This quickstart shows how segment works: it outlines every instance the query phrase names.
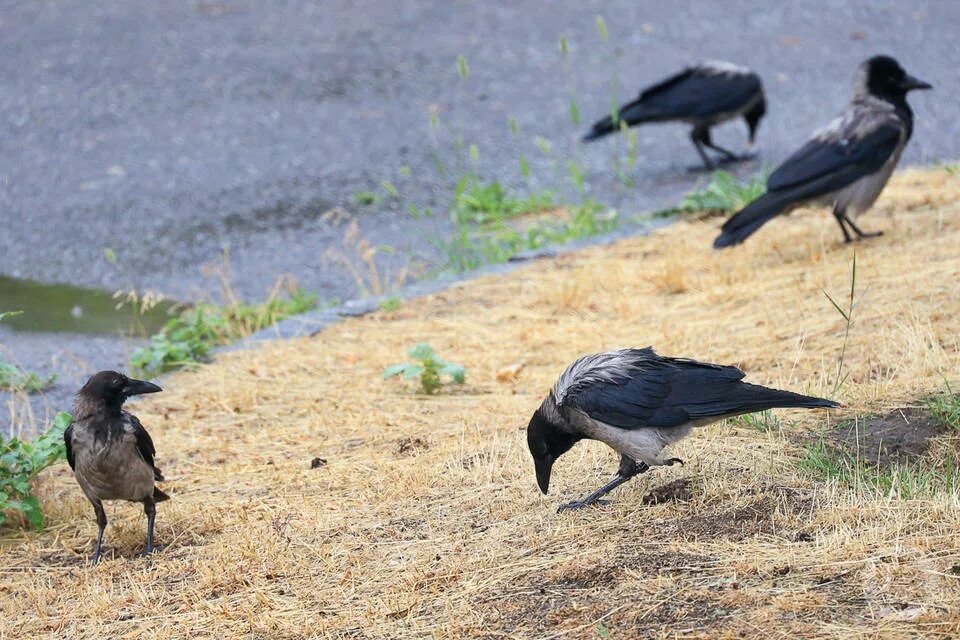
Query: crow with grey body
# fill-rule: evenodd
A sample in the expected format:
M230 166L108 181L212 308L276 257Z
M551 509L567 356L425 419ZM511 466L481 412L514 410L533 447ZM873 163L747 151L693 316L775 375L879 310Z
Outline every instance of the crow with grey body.
M743 117L748 126L750 144L754 141L756 130L766 111L766 103L761 80L754 71L726 62L712 61L689 66L681 72L643 90L637 99L620 107L614 119L611 115L597 121L583 139L588 142L619 130L621 121L631 127L646 123L669 122L684 122L692 125L691 139L707 170L715 169L715 162L705 153L704 146L721 153L725 161L749 160L753 155L738 155L713 143L710 131L712 127L737 117Z
M559 510L574 509L600 502L603 495L650 467L682 463L681 459L660 457L664 448L688 435L692 429L734 416L776 408L827 408L840 406L832 401L764 387L743 382L744 373L735 367L660 356L649 347L641 349L625 349L581 357L565 370L529 422L527 433L528 445L534 461L537 482L542 492L547 494L553 463L582 438L603 441L622 456L618 472L609 483L583 499L563 505Z
M812 139L780 165L767 179L767 192L728 220L714 243L715 249L740 244L768 221L797 207L818 204L830 207L847 243L852 241L851 231L860 239L883 234L863 232L852 219L872 206L888 181L913 131L913 113L906 100L908 91L932 88L930 84L908 75L896 60L888 56L874 56L860 65L854 79L854 97L845 112L830 124L813 135Z
M94 507L99 530L93 561L94 565L100 559L102 542L107 520L103 505L103 500L123 500L142 503L147 517L147 533L145 555L154 552L153 535L156 503L166 500L170 497L154 485L163 479L161 472L154 464L155 449L151 437L136 417L121 408L128 397L162 391L160 387L149 382L132 379L114 371L103 371L92 376L77 394L73 406L73 421L64 433L67 459L81 488Z

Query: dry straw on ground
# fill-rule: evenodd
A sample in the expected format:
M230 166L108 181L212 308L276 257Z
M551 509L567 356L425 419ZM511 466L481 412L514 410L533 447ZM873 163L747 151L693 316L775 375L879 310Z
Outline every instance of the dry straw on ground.
M848 247L827 212L802 212L771 223L741 248L720 253L709 250L718 222L678 223L653 235L530 265L510 275L486 278L382 312L347 321L316 336L222 356L214 364L168 378L165 391L134 408L154 435L172 500L159 506L158 539L168 547L148 562L131 556L142 548L144 518L134 505L110 506L106 563L85 567L96 531L93 515L64 464L45 474L40 484L50 528L40 535L6 529L0 549L0 638L374 638L953 637L960 633L960 506L956 490L931 490L914 499L818 480L800 471L801 433L828 428L847 416L904 406L959 379L960 353L960 182L942 171L899 175L863 225L888 235ZM581 353L628 345L655 345L661 352L741 365L751 381L827 396L832 392L845 324L823 295L845 296L853 250L857 250L859 303L846 354L847 380L836 396L848 407L834 413L782 412L783 430L765 433L736 422L707 426L674 450L688 465L649 472L619 490L611 507L558 515L555 506L598 486L616 467L616 458L599 443L582 443L557 464L550 496L538 494L524 438L525 423L562 367ZM468 368L467 385L426 398L399 381L382 381L380 372L420 340ZM956 440L944 435L930 451L955 456ZM520 361L525 364L513 377L496 374Z

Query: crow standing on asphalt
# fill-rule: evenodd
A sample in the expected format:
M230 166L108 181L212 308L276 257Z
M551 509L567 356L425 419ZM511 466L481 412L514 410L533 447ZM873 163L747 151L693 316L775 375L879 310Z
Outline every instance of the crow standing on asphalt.
M766 193L728 220L713 245L717 249L741 243L770 219L803 205L820 204L833 207L833 214L841 228L846 242L851 242L850 230L860 239L883 234L863 232L851 218L869 209L878 197L893 171L912 133L913 114L905 96L911 90L932 88L930 84L907 74L896 60L888 56L874 56L860 65L854 79L854 98L844 113L823 129L815 133L812 139L780 165L768 178Z
M753 158L750 154L739 156L713 143L710 134L711 127L740 116L745 119L749 132L749 139L752 146L759 122L766 112L766 103L761 81L758 75L749 69L726 62L711 61L690 66L679 73L643 90L637 99L619 108L616 120L608 116L596 122L583 140L590 141L619 130L621 120L631 127L646 123L678 121L693 125L691 138L707 170L715 169L715 164L704 151L705 146L721 153L726 161L738 161Z
M121 408L128 397L162 391L160 387L149 382L132 379L114 371L103 371L92 376L77 394L73 406L73 421L64 434L67 458L78 482L95 509L99 531L93 559L95 565L100 559L102 542L107 520L102 500L124 500L143 503L147 521L147 534L145 555L153 552L153 534L155 515L155 503L166 500L170 497L154 485L164 478L154 463L155 448L150 436L137 418Z
M543 493L547 494L552 466L558 457L583 438L603 441L622 455L619 470L611 481L585 498L561 506L559 510L574 509L597 503L602 496L634 476L654 466L683 464L679 458L660 458L662 448L688 435L692 429L734 416L776 408L826 408L840 406L833 401L777 390L742 382L745 373L735 367L660 356L649 347L641 349L625 349L581 357L565 370L530 421L527 432L528 446L533 457L538 485Z

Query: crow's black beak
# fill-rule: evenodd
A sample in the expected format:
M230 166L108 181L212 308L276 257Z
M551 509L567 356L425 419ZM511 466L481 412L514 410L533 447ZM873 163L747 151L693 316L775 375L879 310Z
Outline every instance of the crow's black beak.
M538 458L534 460L536 473L537 482L540 489L543 494L547 494L548 490L552 467L555 458L549 455L544 458Z
M123 393L125 397L129 397L159 392L163 390L158 385L144 381L130 379L123 389Z
M905 91L929 89L933 89L932 85L913 76L907 75L901 83L901 88Z

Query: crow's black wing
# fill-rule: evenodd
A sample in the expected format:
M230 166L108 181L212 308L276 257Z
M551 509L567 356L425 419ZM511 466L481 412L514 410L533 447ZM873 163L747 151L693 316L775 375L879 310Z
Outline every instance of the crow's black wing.
M660 82L643 90L634 104L642 105L645 112L649 114L657 114L661 117L684 118L707 118L714 115L740 110L753 99L761 87L759 78L753 73L740 73L720 72L707 68L693 67ZM629 112L628 105L623 109Z
M704 363L691 360L661 357L648 350L639 350L642 358L636 360L630 374L611 380L598 381L572 387L564 400L563 404L583 411L596 420L625 429L645 427L675 427L703 417L726 414L727 408L724 399L740 382L744 375L738 368Z
M136 441L137 448L140 455L151 467L154 471L155 479L159 481L163 479L161 472L154 464L155 449L154 444L150 435L136 416L125 412L125 416L132 428Z
M563 403L583 411L596 420L624 429L677 427L695 421L754 412L776 407L825 407L836 406L834 402L741 382L745 374L736 367L705 363L692 360L656 356L639 362L631 374L614 381L603 381L572 388Z
M73 424L70 424L64 432L64 438L66 457L71 469L75 469L75 458L72 446Z
M865 131L847 132L840 130L827 132L812 139L780 165L768 178L767 187L769 192L793 189L803 190L805 198L832 192L880 169L887 161L901 143L904 130L903 124L896 120L884 118L872 126L867 126Z

